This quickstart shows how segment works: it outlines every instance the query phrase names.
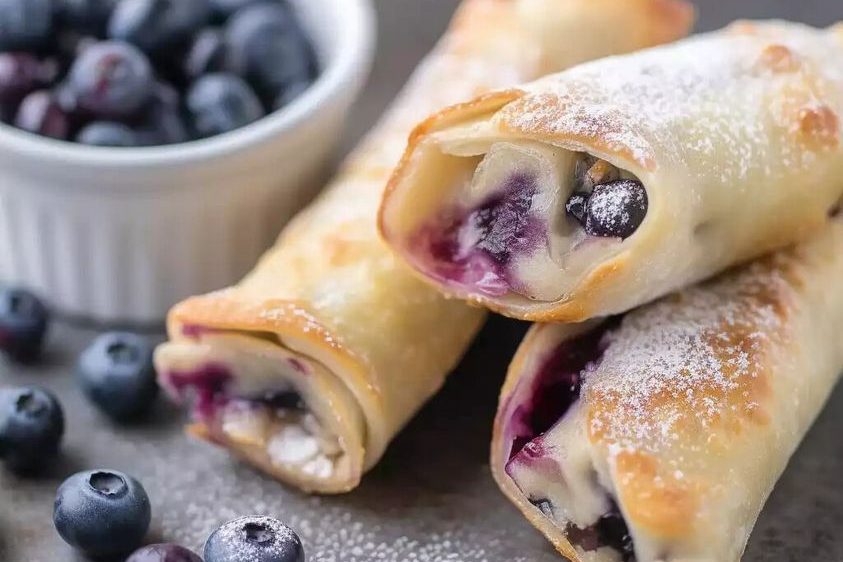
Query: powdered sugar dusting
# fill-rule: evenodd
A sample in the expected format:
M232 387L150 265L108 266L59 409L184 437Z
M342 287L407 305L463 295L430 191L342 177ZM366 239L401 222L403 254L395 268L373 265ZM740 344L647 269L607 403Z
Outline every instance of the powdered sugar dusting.
M843 110L843 66L838 65L840 45L830 33L794 24L760 23L752 27L753 33L729 31L703 35L668 46L591 63L529 85L529 95L507 106L498 116L500 126L528 134L554 135L633 160L646 169L668 167L692 178L708 179L739 189L741 181L779 175L814 164L818 152L839 147L839 132L832 118ZM779 61L767 61L772 45L799 62L783 68Z
M606 335L608 345L602 360L585 378L583 396L593 406L589 431L607 441L614 451L633 449L655 452L677 445L684 430L691 429L704 433L718 423L755 417L765 391L763 359L772 339L784 337L782 317L787 313L781 297L788 286L782 272L768 262L756 263L744 270L703 286L693 288L627 315L618 329Z

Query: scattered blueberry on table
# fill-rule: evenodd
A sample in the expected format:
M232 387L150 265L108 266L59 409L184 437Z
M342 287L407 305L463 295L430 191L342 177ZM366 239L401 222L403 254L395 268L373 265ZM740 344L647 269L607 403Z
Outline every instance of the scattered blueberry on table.
M42 346L49 324L50 316L47 308L38 297L31 292L24 289L13 287L0 287L0 350L12 359L20 361L31 361L37 358L41 351Z
M304 562L305 558L303 547L298 535L289 527L277 519L259 516L248 516L229 521L216 530L207 540L204 550L205 562Z
M138 548L147 532L151 518L150 501L142 485L135 479L123 473L109 470L92 470L78 473L70 477L59 487L54 506L54 524L61 537L73 547L91 556L98 557L126 554Z
M175 544L157 544L144 547L133 553L125 562L202 562L202 560L198 555L186 548Z
M158 391L153 363L153 348L147 340L136 334L117 332L101 334L80 356L77 371L79 380L85 393L98 408L116 421L128 421L137 418L149 410L157 395Z
M49 391L36 387L25 387L21 388L9 388L0 390L0 457L12 471L27 472L46 467L57 455L64 431L64 414L59 402Z
M290 103L313 83L318 71L313 47L294 11L285 0L0 0L0 119L20 129L46 137L94 146L128 147L173 144L220 134L247 125Z

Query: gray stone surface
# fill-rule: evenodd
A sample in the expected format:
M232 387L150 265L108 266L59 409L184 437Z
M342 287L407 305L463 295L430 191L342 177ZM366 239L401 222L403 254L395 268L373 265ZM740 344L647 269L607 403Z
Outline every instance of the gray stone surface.
M47 359L38 367L20 368L0 362L0 384L41 384L60 394L69 418L64 459L47 477L35 480L20 480L0 470L0 562L61 562L78 560L54 533L50 515L55 488L67 474L86 468L107 467L128 471L144 481L153 502L152 540L177 541L198 549L218 523L246 512L271 514L289 521L301 532L311 561L451 561L474 562L554 561L559 559L548 545L499 494L490 476L486 459L496 396L506 365L523 332L524 325L495 318L443 390L393 443L385 458L354 493L335 498L311 498L283 488L217 450L186 438L180 430L184 415L163 401L147 423L132 427L115 427L88 406L73 382L74 358L96 332L79 326L59 325L50 336ZM839 438L843 415L843 389L838 389L777 487L760 520L744 560L748 562L843 562L843 543L839 523L843 516L843 439ZM442 29L455 2L443 0L380 0L381 44L373 78L353 118L344 146L349 147L370 125ZM715 28L736 17L790 17L822 25L843 18L843 4L837 0L708 0L697 2L704 17L699 28Z

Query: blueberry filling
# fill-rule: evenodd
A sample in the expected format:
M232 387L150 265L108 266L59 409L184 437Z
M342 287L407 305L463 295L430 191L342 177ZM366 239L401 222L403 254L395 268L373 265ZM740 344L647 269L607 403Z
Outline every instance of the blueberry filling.
M310 411L302 395L288 384L267 386L266 391L255 387L259 382L235 378L223 364L208 363L191 371L170 371L164 380L179 397L189 390L194 398L194 414L196 419L204 425L207 431L202 433L210 440L221 445L242 447L251 454L264 455L266 461L274 466L288 470L293 468L310 477L327 478L333 474L343 452L339 438L324 427L316 414ZM288 357L286 364L301 375L308 375L311 367L297 359Z
M513 437L510 460L535 439L550 429L568 410L579 399L583 373L600 358L603 350L603 337L618 321L611 320L604 323L601 327L561 343L545 360L533 382L528 401L518 406L512 416L512 422L516 432Z
M547 433L562 419L579 399L583 381L599 362L606 348L608 335L620 322L620 317L607 320L599 327L559 344L542 362L527 394L510 415L509 436L511 447L506 471L521 489L515 465L528 466L531 472L549 474L551 479L564 478L550 444L545 443ZM606 492L609 509L591 525L581 527L569 521L563 521L566 537L574 545L586 552L608 547L620 553L623 562L634 562L635 558L633 541L625 521L614 499ZM527 500L553 522L560 521L552 498L534 495L527 489L521 490L529 496Z
M506 293L513 284L511 266L515 256L535 249L540 243L542 232L538 218L531 214L531 206L537 190L537 179L531 175L516 173L505 184L503 188L469 211L456 212L433 229L438 235L425 237L427 252L434 265L434 275L445 280L473 286L485 293L498 296Z
M620 178L620 171L607 162L586 156L577 163L575 178L576 191L570 196L566 204L566 212L578 222L590 236L626 239L636 232L646 216L648 205L647 193L642 183L636 179Z

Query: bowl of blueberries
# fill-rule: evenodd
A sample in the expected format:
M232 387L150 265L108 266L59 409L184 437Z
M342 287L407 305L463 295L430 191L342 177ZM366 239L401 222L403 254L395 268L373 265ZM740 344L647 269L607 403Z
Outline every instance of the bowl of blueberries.
M369 72L374 48L374 16L370 0L0 0L0 277L52 296L54 306L66 313L102 321L157 322L181 298L228 285L240 278L272 241L286 221L313 196L325 174L346 117Z

